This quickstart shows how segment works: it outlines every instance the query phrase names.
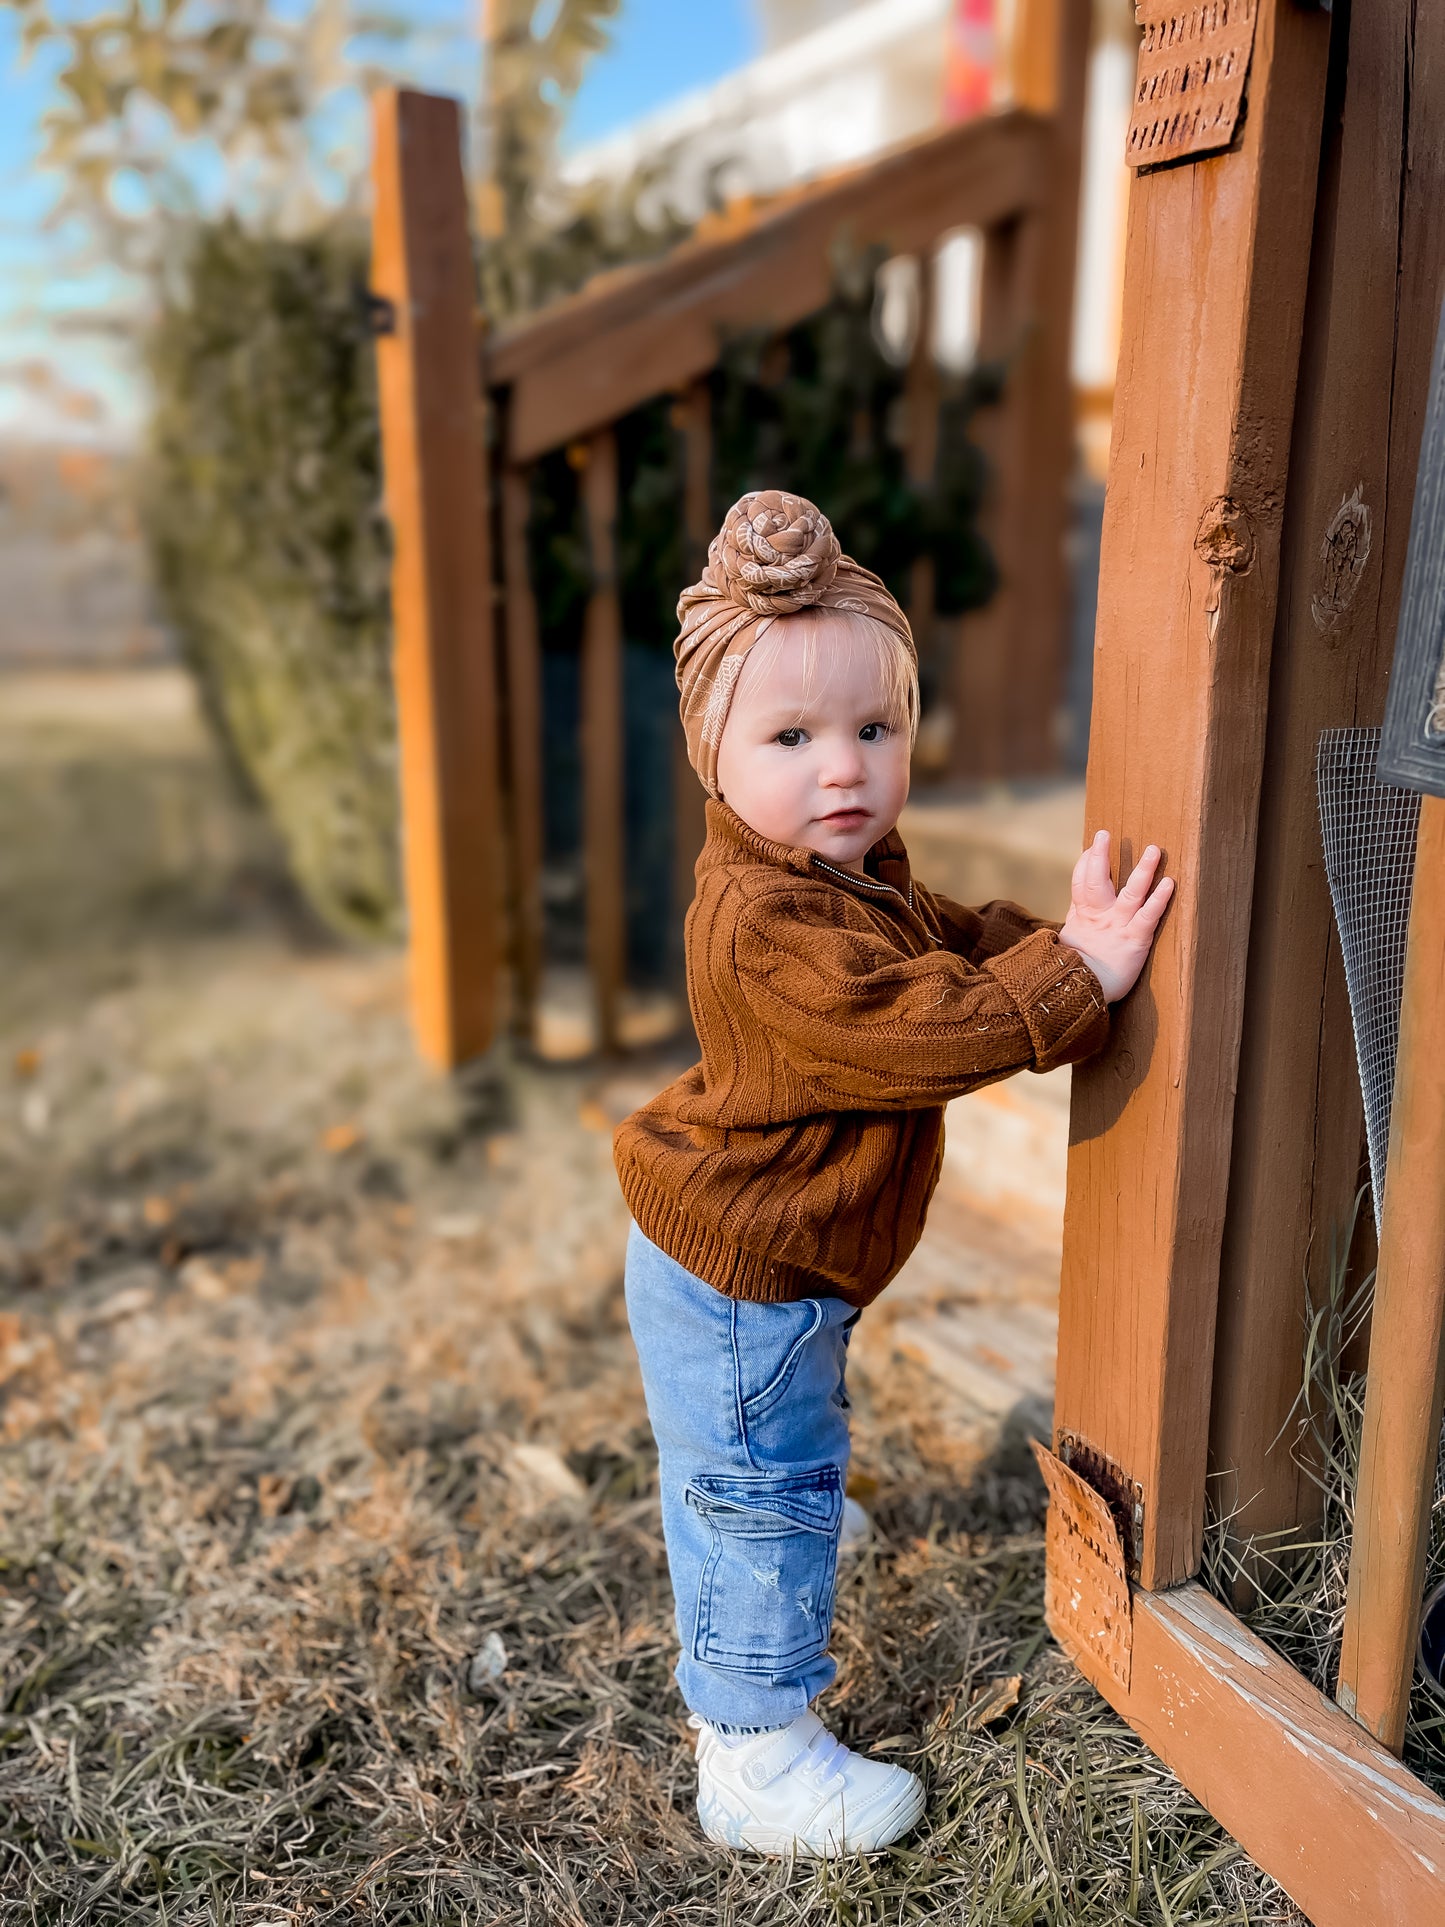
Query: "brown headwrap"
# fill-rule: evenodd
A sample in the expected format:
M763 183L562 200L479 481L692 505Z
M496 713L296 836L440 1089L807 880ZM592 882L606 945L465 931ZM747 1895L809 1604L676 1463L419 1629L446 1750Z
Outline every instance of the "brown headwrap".
M677 606L681 630L674 645L681 714L691 763L710 795L717 797L717 752L743 660L773 618L812 608L867 614L898 634L913 652L911 631L902 610L879 578L842 553L827 518L807 499L774 489L745 494L730 510L714 540L700 581L684 591Z

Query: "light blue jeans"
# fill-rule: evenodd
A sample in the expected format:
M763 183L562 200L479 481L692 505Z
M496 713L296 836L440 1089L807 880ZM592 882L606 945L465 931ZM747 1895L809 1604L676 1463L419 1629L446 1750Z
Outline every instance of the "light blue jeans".
M846 1349L858 1312L840 1298L822 1297L777 1305L730 1299L692 1275L632 1226L626 1254L626 1302L659 1458L662 1512L681 1652L675 1675L687 1706L710 1724L735 1733L788 1725L832 1680L837 1669L828 1654L836 1580L839 1532L849 1445L845 1375Z

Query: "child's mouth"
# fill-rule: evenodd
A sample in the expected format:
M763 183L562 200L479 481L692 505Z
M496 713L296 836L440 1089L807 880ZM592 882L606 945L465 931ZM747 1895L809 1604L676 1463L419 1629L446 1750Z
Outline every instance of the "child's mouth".
M823 823L841 829L856 828L868 819L869 812L860 808L852 808L829 813L821 819Z

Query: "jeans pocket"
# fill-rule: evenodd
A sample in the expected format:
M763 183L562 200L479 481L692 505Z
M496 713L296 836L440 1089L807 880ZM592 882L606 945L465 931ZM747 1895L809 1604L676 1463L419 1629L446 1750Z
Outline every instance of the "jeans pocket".
M750 1314L759 1314L771 1325L776 1325L785 1315L795 1312L803 1314L802 1326L769 1379L759 1391L748 1393L744 1383L742 1404L744 1420L763 1415L782 1396L792 1379L808 1345L817 1335L826 1318L826 1308L821 1300L807 1299L789 1305L756 1307L740 1303L734 1307L734 1340L740 1378L745 1379L747 1366L753 1363L757 1352L756 1335L745 1322Z
M686 1485L684 1499L709 1525L712 1540L702 1568L692 1642L692 1658L772 1680L823 1653L829 1640L836 1575L837 1538L842 1506L842 1480L837 1466L801 1474L739 1476L697 1475Z

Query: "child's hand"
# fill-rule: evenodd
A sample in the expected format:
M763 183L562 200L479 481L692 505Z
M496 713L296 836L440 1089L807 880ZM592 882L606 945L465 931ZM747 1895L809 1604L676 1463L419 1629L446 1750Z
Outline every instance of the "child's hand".
M1116 895L1111 882L1109 833L1101 829L1077 861L1072 877L1070 913L1060 932L1060 941L1077 950L1099 979L1108 1003L1123 998L1137 980L1175 885L1167 876L1150 890L1162 854L1156 845L1148 845L1124 887Z

